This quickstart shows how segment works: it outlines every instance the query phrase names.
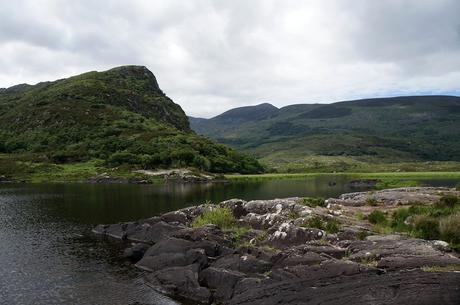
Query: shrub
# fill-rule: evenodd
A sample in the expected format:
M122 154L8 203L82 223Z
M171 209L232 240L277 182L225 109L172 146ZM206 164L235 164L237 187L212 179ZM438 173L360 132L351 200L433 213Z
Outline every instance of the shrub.
M313 228L324 229L324 225L322 219L319 217L315 216L311 218L310 218L304 226L306 227Z
M302 200L301 204L307 206L311 207L315 207L319 206L321 207L325 207L326 205L325 199L321 197L306 197Z
M366 200L366 204L372 206L377 206L378 203L376 198L374 197L368 197Z
M339 232L340 228L341 227L339 222L337 220L333 219L330 219L326 221L325 230L326 232L331 233L335 233Z
M369 214L368 219L370 223L375 224L383 224L387 223L387 219L384 213L380 211L376 210Z
M459 198L457 196L449 195L445 195L447 196L442 196L439 201L436 205L436 207L443 208L452 208L459 204L460 202Z
M460 191L460 183L457 183L456 188L457 191Z
M395 229L397 231L405 231L409 230L409 226L406 224L406 220L413 215L410 213L408 208L402 208L395 211L394 212L392 216L391 227Z
M439 229L441 236L442 239L450 243L455 244L460 244L460 213L456 213L446 217L440 220L439 225Z
M435 218L430 216L424 215L417 215L414 219L414 235L417 237L425 239L438 239L440 235L439 228L439 221Z
M236 227L237 221L232 212L229 208L223 208L219 207L211 210L197 217L192 223L192 227L200 227L208 224L212 224L216 225L222 229L230 229Z
M311 218L310 218L304 226L304 227L321 229L329 233L337 233L340 229L341 228L340 224L337 220L333 219L327 219L323 220L321 217L315 216Z

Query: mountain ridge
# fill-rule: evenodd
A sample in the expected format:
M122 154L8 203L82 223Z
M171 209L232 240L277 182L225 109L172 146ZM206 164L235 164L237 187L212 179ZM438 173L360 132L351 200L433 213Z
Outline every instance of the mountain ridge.
M280 163L289 163L309 156L344 157L367 162L446 161L460 161L460 146L455 139L460 137L460 97L441 95L431 96L405 96L345 101L327 104L298 104L285 106L278 109L276 115L261 119L250 119L247 113L244 121L235 120L236 123L221 120L219 115L209 119L199 119L191 120L191 128L198 133L247 152L255 154L263 161L275 166Z
M144 66L131 66L118 67L102 72L93 71L63 79L49 82L42 82L35 85L20 84L0 91L0 153L15 154L31 154L42 160L59 163L82 162L94 159L101 159L109 166L127 165L144 168L169 168L189 166L212 172L257 172L263 170L256 160L198 135L190 129L189 122L182 108L171 100L160 88L154 74Z

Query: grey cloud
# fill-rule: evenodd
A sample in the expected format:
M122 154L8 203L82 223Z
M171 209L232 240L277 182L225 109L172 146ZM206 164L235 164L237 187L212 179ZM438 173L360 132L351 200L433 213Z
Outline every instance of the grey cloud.
M329 102L354 98L423 92L442 93L456 91L460 82L460 20L456 15L460 10L460 2L453 0L416 0L348 1L344 0L314 1L276 0L231 1L209 0L184 1L178 0L97 1L22 0L3 3L0 13L0 88L25 81L30 83L63 77L89 70L101 70L124 64L139 64L148 66L157 77L162 89L193 116L211 116L232 107L269 101L278 106L302 102Z

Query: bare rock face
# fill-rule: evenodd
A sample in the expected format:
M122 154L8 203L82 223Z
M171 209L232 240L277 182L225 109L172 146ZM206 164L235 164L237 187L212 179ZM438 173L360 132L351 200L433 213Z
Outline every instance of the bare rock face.
M361 206L370 204L381 205L405 205L420 202L427 204L435 203L439 201L440 197L447 194L459 196L460 192L453 189L441 187L407 187L405 188L399 188L368 192L361 192L342 194L338 199L332 198L327 200L327 204L339 204L347 206Z
M315 240L320 240L325 236L325 232L323 230L314 228L307 228L299 227L289 223L282 223L280 226L271 228L267 239L267 244L271 246L279 248L284 248L304 244L310 241Z
M378 268L389 270L408 269L435 266L439 266L460 265L460 259L453 255L439 250L433 241L428 241L420 239L412 239L399 235L391 235L387 236L369 236L365 241L356 241L350 244L348 248L351 254L349 258L351 260L369 263L374 262Z
M344 194L338 199L329 199L328 208L304 206L299 198L247 201L236 199L221 202L218 206L230 209L243 232L222 229L214 224L196 228L190 226L195 218L216 208L216 205L205 204L182 209L159 216L133 222L97 226L93 231L98 234L135 242L123 255L135 262L135 266L146 271L146 281L153 288L188 304L263 305L286 304L290 305L307 304L457 304L460 299L460 273L447 271L454 267L460 269L460 260L457 253L451 250L446 242L410 238L403 235L372 235L369 223L358 222L342 211L361 205L371 193ZM377 192L380 205L402 204L423 198L429 204L439 199L440 192L447 193L454 190L435 188L407 188ZM329 220L339 224L333 232L325 225ZM439 272L426 272L430 268ZM440 272L444 266L447 272Z

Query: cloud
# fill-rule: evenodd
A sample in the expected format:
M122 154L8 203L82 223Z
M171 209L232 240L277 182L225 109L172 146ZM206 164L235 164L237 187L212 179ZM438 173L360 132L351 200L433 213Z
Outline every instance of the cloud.
M280 106L296 103L331 102L348 99L399 94L443 93L458 92L460 81L460 20L456 15L460 10L460 2L453 0L413 0L351 1L339 0L317 1L272 0L233 1L207 0L183 1L179 0L133 1L72 1L55 0L31 1L3 1L0 13L0 88L20 83L32 83L65 77L91 70L105 70L117 65L134 64L145 65L155 74L162 89L190 115L209 117L234 107L265 102Z

